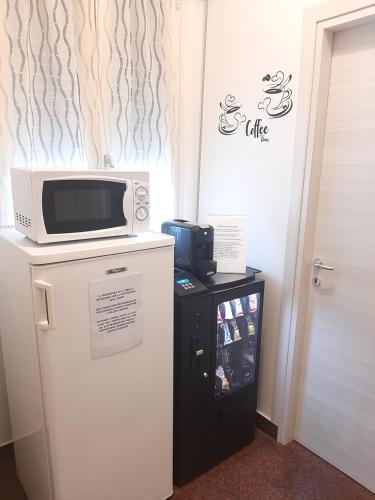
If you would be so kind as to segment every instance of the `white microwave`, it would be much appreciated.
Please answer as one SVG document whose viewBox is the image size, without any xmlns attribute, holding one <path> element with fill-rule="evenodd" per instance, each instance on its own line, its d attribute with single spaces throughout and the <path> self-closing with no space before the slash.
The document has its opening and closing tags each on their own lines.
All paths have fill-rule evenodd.
<svg viewBox="0 0 375 500">
<path fill-rule="evenodd" d="M 16 229 L 31 239 L 39 243 L 47 243 L 116 236 L 147 231 L 149 227 L 150 202 L 149 193 L 149 172 L 135 172 L 120 170 L 95 170 L 75 171 L 35 170 L 19 168 L 11 168 L 11 176 L 15 222 Z"/>
</svg>

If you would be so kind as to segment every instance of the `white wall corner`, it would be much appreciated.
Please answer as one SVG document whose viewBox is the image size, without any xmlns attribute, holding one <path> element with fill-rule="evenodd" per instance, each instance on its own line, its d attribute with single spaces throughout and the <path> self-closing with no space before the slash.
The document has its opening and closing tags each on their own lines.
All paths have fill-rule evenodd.
<svg viewBox="0 0 375 500">
<path fill-rule="evenodd" d="M 207 0 L 191 0 L 182 2 L 181 7 L 181 60 L 180 113 L 180 154 L 179 177 L 177 191 L 178 206 L 177 217 L 193 221 L 197 220 L 200 152 L 201 142 L 201 121 L 204 75 L 206 16 Z"/>
</svg>

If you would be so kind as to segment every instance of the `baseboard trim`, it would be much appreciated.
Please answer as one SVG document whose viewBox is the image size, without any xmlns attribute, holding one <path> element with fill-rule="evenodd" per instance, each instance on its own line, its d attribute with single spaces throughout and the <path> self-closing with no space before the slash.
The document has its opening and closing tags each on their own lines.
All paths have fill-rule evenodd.
<svg viewBox="0 0 375 500">
<path fill-rule="evenodd" d="M 256 417 L 256 426 L 272 438 L 277 441 L 278 430 L 278 426 L 261 414 L 257 412 Z"/>
<path fill-rule="evenodd" d="M 7 461 L 14 459 L 14 448 L 13 443 L 9 443 L 0 447 L 0 462 Z"/>
</svg>

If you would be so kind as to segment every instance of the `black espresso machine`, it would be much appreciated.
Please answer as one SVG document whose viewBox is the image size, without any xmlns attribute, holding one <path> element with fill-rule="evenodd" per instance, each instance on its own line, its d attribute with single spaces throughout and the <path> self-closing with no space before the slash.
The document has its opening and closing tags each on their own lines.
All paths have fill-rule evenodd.
<svg viewBox="0 0 375 500">
<path fill-rule="evenodd" d="M 175 300 L 174 319 L 174 484 L 183 485 L 251 442 L 254 437 L 255 427 L 264 287 L 264 281 L 257 277 L 259 270 L 247 268 L 246 274 L 213 274 L 204 276 L 207 267 L 198 265 L 192 255 L 199 256 L 204 262 L 213 261 L 213 230 L 211 226 L 197 225 L 178 220 L 175 227 L 172 220 L 163 224 L 162 231 L 172 235 L 179 234 L 182 225 L 192 233 L 187 239 L 194 246 L 182 245 L 176 236 L 175 262 L 183 265 L 184 269 L 175 268 L 174 281 Z M 206 240 L 204 248 L 196 249 L 193 244 L 202 245 L 202 239 L 196 236 L 205 231 L 210 241 Z M 181 252 L 185 254 L 188 246 L 190 254 L 181 256 Z"/>
</svg>

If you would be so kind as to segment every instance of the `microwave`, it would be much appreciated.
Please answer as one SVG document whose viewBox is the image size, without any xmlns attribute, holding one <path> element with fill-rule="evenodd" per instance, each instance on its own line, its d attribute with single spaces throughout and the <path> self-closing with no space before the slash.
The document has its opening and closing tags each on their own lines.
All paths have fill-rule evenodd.
<svg viewBox="0 0 375 500">
<path fill-rule="evenodd" d="M 150 205 L 148 172 L 136 172 L 120 170 L 100 170 L 66 171 L 11 168 L 11 177 L 15 224 L 16 229 L 37 243 L 49 243 L 125 235 L 149 230 Z"/>
</svg>

